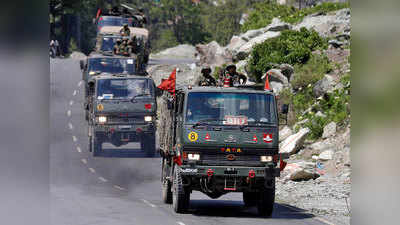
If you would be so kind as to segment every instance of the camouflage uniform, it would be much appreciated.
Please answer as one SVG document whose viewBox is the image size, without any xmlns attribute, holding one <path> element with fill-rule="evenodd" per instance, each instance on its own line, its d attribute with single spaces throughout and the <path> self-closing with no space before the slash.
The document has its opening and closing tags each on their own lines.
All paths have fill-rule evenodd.
<svg viewBox="0 0 400 225">
<path fill-rule="evenodd" d="M 209 67 L 205 67 L 207 68 L 203 68 L 201 72 L 202 74 L 202 76 L 197 80 L 196 84 L 199 86 L 216 86 L 217 84 L 215 79 L 210 75 L 211 71 L 211 68 Z"/>
<path fill-rule="evenodd" d="M 120 47 L 122 43 L 122 42 L 119 38 L 116 42 L 116 43 L 113 48 L 113 53 L 117 55 L 120 54 Z"/>
<path fill-rule="evenodd" d="M 129 37 L 130 35 L 130 30 L 128 24 L 124 24 L 123 28 L 120 30 L 120 34 L 123 36 L 125 36 Z"/>
<path fill-rule="evenodd" d="M 247 80 L 247 78 L 244 74 L 236 72 L 236 66 L 234 65 L 229 65 L 226 69 L 225 73 L 220 74 L 220 77 L 219 84 L 225 87 L 232 87 L 239 84 L 246 84 Z"/>
</svg>

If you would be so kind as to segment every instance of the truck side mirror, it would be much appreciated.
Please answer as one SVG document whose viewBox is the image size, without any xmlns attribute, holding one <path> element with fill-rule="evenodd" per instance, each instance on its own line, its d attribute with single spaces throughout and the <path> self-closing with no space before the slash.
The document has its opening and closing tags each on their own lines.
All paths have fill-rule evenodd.
<svg viewBox="0 0 400 225">
<path fill-rule="evenodd" d="M 174 109 L 174 106 L 173 101 L 169 100 L 167 102 L 167 106 L 168 110 L 170 110 Z"/>
<path fill-rule="evenodd" d="M 80 60 L 80 69 L 83 70 L 85 69 L 85 64 L 84 60 Z"/>
<path fill-rule="evenodd" d="M 284 114 L 288 114 L 289 110 L 289 105 L 287 104 L 283 104 L 282 106 L 281 113 Z"/>
<path fill-rule="evenodd" d="M 163 95 L 163 90 L 156 87 L 155 89 L 155 93 L 156 97 L 159 97 Z"/>
</svg>

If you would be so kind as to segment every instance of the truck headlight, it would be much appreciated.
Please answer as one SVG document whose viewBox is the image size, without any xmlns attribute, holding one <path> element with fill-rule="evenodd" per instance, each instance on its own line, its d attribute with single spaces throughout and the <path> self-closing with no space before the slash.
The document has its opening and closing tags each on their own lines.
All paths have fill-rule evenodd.
<svg viewBox="0 0 400 225">
<path fill-rule="evenodd" d="M 144 119 L 146 122 L 151 122 L 153 118 L 151 117 L 153 116 L 145 116 Z"/>
<path fill-rule="evenodd" d="M 107 117 L 105 116 L 99 116 L 98 118 L 97 116 L 97 121 L 100 123 L 106 123 L 107 121 Z"/>
<path fill-rule="evenodd" d="M 273 161 L 273 157 L 271 156 L 261 156 L 260 159 L 261 162 L 272 162 Z"/>
<path fill-rule="evenodd" d="M 200 159 L 200 154 L 196 154 L 190 153 L 188 155 L 188 159 L 194 161 L 199 161 Z"/>
</svg>

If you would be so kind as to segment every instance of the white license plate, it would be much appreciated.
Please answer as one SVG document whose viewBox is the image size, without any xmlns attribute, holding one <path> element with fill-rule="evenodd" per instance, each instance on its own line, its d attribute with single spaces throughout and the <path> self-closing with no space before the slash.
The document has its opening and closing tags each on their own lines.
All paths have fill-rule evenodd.
<svg viewBox="0 0 400 225">
<path fill-rule="evenodd" d="M 130 125 L 119 125 L 119 129 L 129 129 L 133 127 Z"/>
</svg>

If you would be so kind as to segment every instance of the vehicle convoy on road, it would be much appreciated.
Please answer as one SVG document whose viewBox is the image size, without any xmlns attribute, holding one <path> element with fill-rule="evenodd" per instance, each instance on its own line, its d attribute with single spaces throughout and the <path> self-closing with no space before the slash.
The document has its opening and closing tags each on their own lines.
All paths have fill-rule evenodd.
<svg viewBox="0 0 400 225">
<path fill-rule="evenodd" d="M 92 79 L 93 84 L 92 88 L 93 94 L 88 97 L 93 99 L 89 101 L 89 119 L 89 149 L 93 154 L 93 156 L 114 157 L 130 157 L 138 151 L 126 149 L 122 150 L 109 150 L 101 148 L 103 143 L 110 143 L 118 147 L 125 145 L 131 142 L 140 142 L 142 151 L 149 157 L 155 156 L 155 140 L 156 128 L 155 124 L 157 107 L 155 96 L 155 85 L 151 78 L 140 76 L 121 74 L 116 74 L 112 75 L 99 75 Z"/>
<path fill-rule="evenodd" d="M 188 209 L 190 201 L 190 195 L 192 191 L 199 191 L 214 199 L 230 192 L 243 192 L 243 200 L 246 206 L 256 206 L 260 215 L 265 216 L 270 216 L 273 210 L 275 195 L 275 178 L 280 176 L 280 171 L 285 165 L 284 160 L 289 156 L 279 153 L 278 138 L 278 115 L 275 95 L 271 92 L 249 87 L 234 87 L 230 88 L 210 87 L 187 87 L 177 88 L 175 97 L 168 93 L 163 95 L 160 107 L 161 113 L 159 134 L 160 138 L 160 153 L 162 157 L 162 198 L 165 203 L 173 203 L 174 210 L 178 213 L 184 212 Z M 289 106 L 283 105 L 281 113 L 286 114 Z"/>
</svg>

